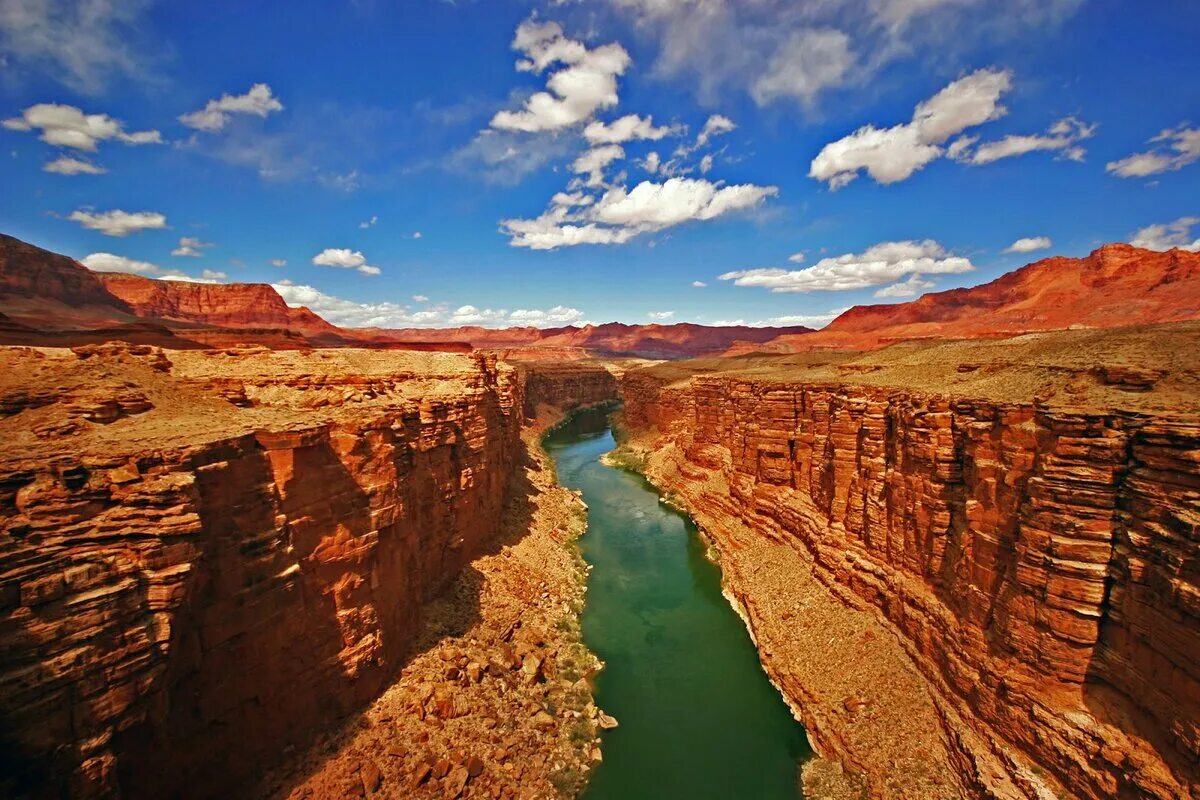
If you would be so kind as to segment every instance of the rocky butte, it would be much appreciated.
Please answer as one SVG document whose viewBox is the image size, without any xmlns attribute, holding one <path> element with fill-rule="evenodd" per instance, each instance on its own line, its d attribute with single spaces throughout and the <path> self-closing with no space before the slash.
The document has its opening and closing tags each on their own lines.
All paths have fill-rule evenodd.
<svg viewBox="0 0 1200 800">
<path fill-rule="evenodd" d="M 850 311 L 821 333 L 613 325 L 543 331 L 358 331 L 334 327 L 262 286 L 192 286 L 90 272 L 72 260 L 5 237 L 0 245 L 0 438 L 0 795 L 19 797 L 500 797 L 578 795 L 602 753 L 598 731 L 610 721 L 594 703 L 588 678 L 599 666 L 578 637 L 584 570 L 570 547 L 585 525 L 579 498 L 556 485 L 537 436 L 568 410 L 620 397 L 618 460 L 637 468 L 695 519 L 720 561 L 727 594 L 751 627 L 763 667 L 803 722 L 819 756 L 802 766 L 808 798 L 1182 798 L 1200 793 L 1200 255 L 1108 245 L 1085 259 L 1047 259 L 979 287 Z"/>
</svg>

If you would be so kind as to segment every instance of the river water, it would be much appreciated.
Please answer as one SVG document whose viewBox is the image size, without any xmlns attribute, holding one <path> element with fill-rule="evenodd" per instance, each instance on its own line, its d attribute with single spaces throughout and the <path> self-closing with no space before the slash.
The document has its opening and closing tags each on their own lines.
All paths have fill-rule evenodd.
<svg viewBox="0 0 1200 800">
<path fill-rule="evenodd" d="M 700 800 L 797 800 L 797 764 L 811 753 L 803 731 L 764 674 L 746 629 L 721 594 L 719 569 L 704 557 L 705 545 L 689 518 L 659 502 L 659 493 L 639 475 L 602 465 L 598 458 L 616 445 L 603 410 L 580 411 L 545 438 L 545 448 L 555 460 L 560 483 L 581 491 L 589 509 L 588 530 L 580 542 L 584 559 L 593 566 L 582 623 L 584 641 L 607 664 L 594 685 L 598 705 L 619 720 L 619 728 L 603 733 L 603 763 L 594 770 L 584 800 Z"/>
</svg>

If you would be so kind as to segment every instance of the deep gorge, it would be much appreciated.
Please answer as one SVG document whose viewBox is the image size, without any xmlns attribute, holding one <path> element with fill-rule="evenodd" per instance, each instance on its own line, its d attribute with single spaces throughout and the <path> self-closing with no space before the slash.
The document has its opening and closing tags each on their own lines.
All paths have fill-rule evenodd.
<svg viewBox="0 0 1200 800">
<path fill-rule="evenodd" d="M 803 720 L 818 754 L 864 778 L 873 797 L 903 797 L 880 753 L 918 760 L 925 754 L 898 729 L 895 744 L 877 741 L 891 702 L 905 693 L 924 697 L 932 774 L 914 777 L 929 797 L 1184 797 L 1195 792 L 1200 754 L 1200 676 L 1197 671 L 1200 430 L 1194 423 L 1140 412 L 1094 412 L 839 383 L 707 376 L 665 379 L 650 368 L 615 374 L 600 366 L 513 367 L 490 357 L 439 355 L 463 389 L 448 393 L 405 393 L 415 374 L 405 371 L 333 381 L 297 375 L 214 380 L 181 355 L 170 379 L 219 394 L 247 410 L 288 408 L 284 418 L 174 447 L 148 440 L 72 458 L 10 460 L 0 478 L 0 706 L 7 754 L 3 769 L 19 791 L 36 797 L 194 796 L 202 773 L 206 796 L 234 790 L 262 767 L 377 696 L 405 663 L 423 603 L 436 595 L 494 534 L 522 449 L 521 426 L 620 395 L 622 447 L 654 484 L 690 513 L 718 551 L 727 591 L 745 612 L 765 669 Z M 874 693 L 837 694 L 799 667 L 786 637 L 815 617 L 824 622 L 847 660 L 884 653 L 906 683 L 875 682 Z M 167 377 L 150 356 L 122 353 L 144 379 L 148 404 Z M 25 397 L 5 413 L 37 413 L 46 399 Z"/>
<path fill-rule="evenodd" d="M 403 398 L 348 418 L 316 419 L 170 449 L 128 450 L 21 464 L 0 476 L 0 613 L 0 711 L 5 749 L 2 771 L 14 793 L 45 797 L 109 797 L 213 796 L 240 786 L 287 748 L 303 747 L 316 731 L 342 718 L 379 694 L 407 657 L 423 603 L 438 593 L 496 532 L 511 477 L 521 460 L 523 415 L 548 402 L 567 408 L 608 398 L 615 384 L 602 368 L 555 384 L 481 357 L 469 359 L 462 390 L 454 397 Z M 352 389 L 315 382 L 299 389 L 337 407 L 345 393 L 364 389 L 385 397 L 384 381 L 354 380 Z M 271 380 L 220 382 L 219 391 L 253 405 L 245 395 L 278 391 Z"/>
</svg>

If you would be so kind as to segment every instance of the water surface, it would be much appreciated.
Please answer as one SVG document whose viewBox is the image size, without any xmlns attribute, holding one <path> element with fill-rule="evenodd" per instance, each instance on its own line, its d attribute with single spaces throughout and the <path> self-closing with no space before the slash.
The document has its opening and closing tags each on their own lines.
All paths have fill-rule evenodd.
<svg viewBox="0 0 1200 800">
<path fill-rule="evenodd" d="M 596 703 L 619 720 L 621 727 L 604 733 L 603 762 L 593 773 L 584 800 L 699 799 L 795 800 L 801 796 L 797 786 L 797 762 L 811 753 L 803 731 L 763 673 L 746 629 L 721 594 L 719 570 L 704 557 L 704 544 L 688 517 L 660 503 L 657 491 L 639 475 L 599 464 L 599 457 L 615 447 L 605 411 L 581 411 L 545 438 L 545 448 L 554 458 L 561 484 L 581 491 L 589 509 L 588 530 L 580 542 L 584 559 L 593 566 L 582 623 L 584 641 L 607 664 L 596 680 Z"/>
</svg>

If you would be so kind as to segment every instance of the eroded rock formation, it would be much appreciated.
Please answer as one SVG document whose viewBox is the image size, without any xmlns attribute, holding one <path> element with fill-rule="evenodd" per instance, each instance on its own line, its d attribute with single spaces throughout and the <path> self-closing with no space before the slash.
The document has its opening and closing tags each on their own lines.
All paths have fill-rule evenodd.
<svg viewBox="0 0 1200 800">
<path fill-rule="evenodd" d="M 1062 330 L 1074 327 L 1103 328 L 1183 321 L 1200 317 L 1200 253 L 1180 249 L 1158 252 L 1118 243 L 1105 245 L 1083 258 L 1053 257 L 1034 262 L 982 285 L 927 294 L 911 302 L 852 307 L 814 335 L 784 334 L 765 344 L 746 342 L 730 351 L 741 353 L 765 350 L 780 352 L 829 348 L 870 349 L 906 339 L 995 338 L 1036 331 Z"/>
<path fill-rule="evenodd" d="M 272 328 L 290 330 L 308 336 L 340 336 L 342 331 L 305 307 L 291 308 L 270 285 L 249 283 L 215 284 L 157 280 L 129 274 L 100 272 L 96 274 L 103 286 L 114 296 L 128 305 L 136 316 L 178 322 L 187 322 L 237 329 Z"/>
<path fill-rule="evenodd" d="M 525 415 L 530 421 L 539 417 L 539 408 L 548 406 L 554 409 L 576 408 L 593 405 L 615 399 L 618 393 L 617 380 L 613 371 L 599 364 L 566 362 L 562 363 L 532 363 L 522 367 L 525 377 Z"/>
<path fill-rule="evenodd" d="M 1124 408 L 1006 400 L 984 379 L 959 393 L 934 379 L 922 385 L 906 373 L 863 365 L 874 386 L 846 368 L 842 379 L 805 378 L 804 373 L 687 375 L 652 369 L 629 372 L 622 381 L 624 429 L 645 452 L 647 475 L 684 504 L 719 547 L 742 548 L 727 532 L 739 526 L 803 554 L 815 576 L 846 603 L 874 609 L 900 638 L 934 692 L 963 789 L 984 797 L 1189 797 L 1200 788 L 1200 474 L 1200 422 L 1192 408 L 1172 414 L 1151 412 L 1131 398 Z M 815 707 L 805 716 L 811 733 L 828 751 L 844 745 L 836 720 Z M 877 795 L 904 796 L 882 789 L 888 767 L 849 751 L 847 760 L 873 775 Z M 783 689 L 803 706 L 807 690 L 769 657 L 765 663 Z M 748 596 L 752 617 L 768 599 Z"/>
<path fill-rule="evenodd" d="M 252 772 L 380 693 L 408 653 L 423 602 L 440 590 L 496 530 L 519 453 L 525 390 L 516 371 L 485 356 L 356 352 L 307 354 L 249 351 L 174 353 L 118 346 L 102 352 L 5 350 L 1 435 L 9 443 L 0 468 L 0 706 L 6 792 L 70 797 L 214 795 L 245 782 Z M 119 415 L 81 419 L 75 410 L 88 399 L 110 397 L 115 386 L 142 398 Z"/>
</svg>

